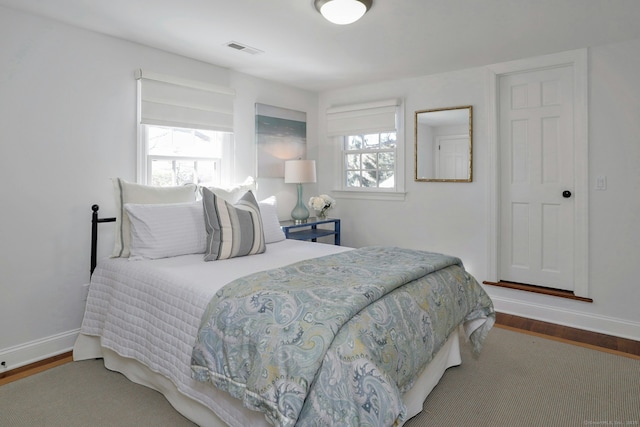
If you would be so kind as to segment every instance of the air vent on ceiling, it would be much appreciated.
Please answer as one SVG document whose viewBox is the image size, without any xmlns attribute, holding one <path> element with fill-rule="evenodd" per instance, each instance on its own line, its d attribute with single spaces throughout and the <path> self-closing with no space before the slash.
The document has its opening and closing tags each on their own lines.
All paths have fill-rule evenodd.
<svg viewBox="0 0 640 427">
<path fill-rule="evenodd" d="M 243 44 L 233 41 L 229 42 L 225 45 L 236 50 L 244 52 L 253 55 L 264 53 L 263 51 Z"/>
</svg>

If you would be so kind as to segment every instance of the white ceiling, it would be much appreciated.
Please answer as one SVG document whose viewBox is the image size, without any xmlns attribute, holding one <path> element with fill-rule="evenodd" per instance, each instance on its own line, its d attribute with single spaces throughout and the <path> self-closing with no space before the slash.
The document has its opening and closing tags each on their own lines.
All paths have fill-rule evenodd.
<svg viewBox="0 0 640 427">
<path fill-rule="evenodd" d="M 373 0 L 373 8 L 359 21 L 349 26 L 338 26 L 325 21 L 315 9 L 311 0 L 0 0 L 0 5 L 52 18 L 60 21 L 267 79 L 314 91 L 318 91 L 385 80 L 426 75 L 636 38 L 640 38 L 640 0 Z M 265 53 L 252 55 L 226 47 L 231 40 L 260 50 Z"/>
</svg>

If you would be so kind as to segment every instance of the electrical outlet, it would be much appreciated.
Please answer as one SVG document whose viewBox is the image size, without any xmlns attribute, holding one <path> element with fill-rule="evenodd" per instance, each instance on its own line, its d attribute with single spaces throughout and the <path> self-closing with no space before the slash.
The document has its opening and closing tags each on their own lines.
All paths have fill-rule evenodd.
<svg viewBox="0 0 640 427">
<path fill-rule="evenodd" d="M 596 177 L 596 190 L 606 190 L 607 188 L 607 177 L 604 175 L 600 175 Z"/>
<path fill-rule="evenodd" d="M 7 367 L 6 361 L 1 361 L 0 364 L 0 372 L 4 371 L 8 368 Z"/>
</svg>

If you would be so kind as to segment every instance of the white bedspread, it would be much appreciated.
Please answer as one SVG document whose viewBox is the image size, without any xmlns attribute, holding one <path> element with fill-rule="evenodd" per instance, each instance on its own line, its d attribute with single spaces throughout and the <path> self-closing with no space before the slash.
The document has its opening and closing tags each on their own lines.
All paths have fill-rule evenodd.
<svg viewBox="0 0 640 427">
<path fill-rule="evenodd" d="M 286 240 L 270 244 L 264 254 L 205 263 L 201 254 L 154 260 L 133 261 L 119 258 L 102 260 L 93 274 L 81 334 L 101 337 L 101 345 L 125 357 L 135 359 L 154 371 L 170 379 L 181 392 L 211 408 L 227 423 L 233 425 L 243 418 L 240 410 L 218 399 L 217 393 L 224 393 L 191 379 L 190 365 L 192 348 L 202 315 L 208 303 L 217 290 L 232 280 L 252 273 L 285 265 L 302 260 L 348 250 L 344 247 L 291 240 Z M 73 356 L 78 360 L 97 356 L 76 351 Z"/>
</svg>

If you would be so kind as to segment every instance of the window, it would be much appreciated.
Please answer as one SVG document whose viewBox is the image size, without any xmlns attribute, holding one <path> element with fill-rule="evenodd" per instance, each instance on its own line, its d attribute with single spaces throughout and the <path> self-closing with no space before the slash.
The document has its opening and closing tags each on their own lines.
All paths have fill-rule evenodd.
<svg viewBox="0 0 640 427">
<path fill-rule="evenodd" d="M 151 185 L 166 186 L 173 186 L 191 183 L 210 185 L 219 185 L 224 181 L 228 181 L 222 172 L 231 170 L 230 162 L 232 134 L 224 132 L 195 129 L 144 125 L 144 138 L 147 149 L 146 162 L 146 182 Z"/>
<path fill-rule="evenodd" d="M 234 92 L 228 88 L 200 82 L 138 70 L 136 77 L 138 81 L 138 112 L 139 126 L 138 149 L 138 183 L 163 186 L 179 185 L 190 183 L 213 185 L 226 184 L 231 181 L 234 154 L 233 149 L 233 104 Z"/>
<path fill-rule="evenodd" d="M 401 104 L 399 100 L 394 99 L 385 101 L 330 108 L 327 113 L 328 118 L 327 135 L 335 139 L 340 155 L 340 182 L 336 182 L 336 189 L 349 193 L 351 197 L 357 193 L 403 193 L 404 185 L 403 144 L 399 143 L 402 139 Z"/>
<path fill-rule="evenodd" d="M 364 187 L 371 188 L 395 188 L 396 131 L 363 135 L 352 135 L 344 137 L 344 151 L 345 187 L 350 188 Z"/>
</svg>

